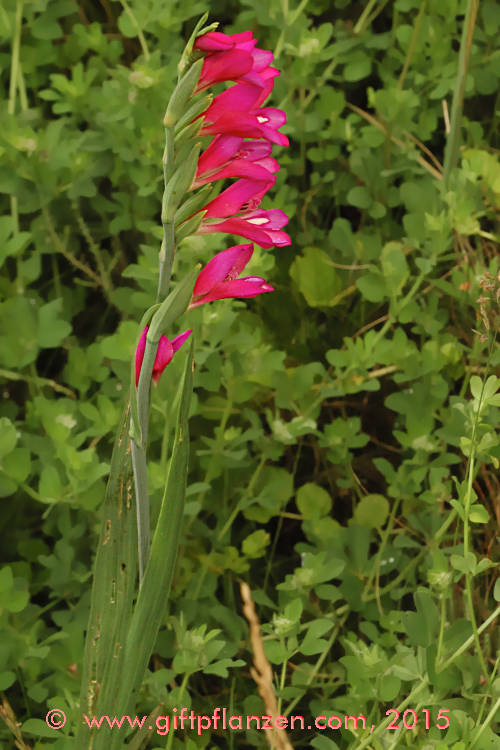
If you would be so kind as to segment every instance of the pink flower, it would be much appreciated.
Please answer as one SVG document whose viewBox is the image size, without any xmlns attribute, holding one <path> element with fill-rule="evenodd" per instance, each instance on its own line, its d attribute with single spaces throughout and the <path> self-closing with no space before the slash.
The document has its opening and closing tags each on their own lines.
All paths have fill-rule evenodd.
<svg viewBox="0 0 500 750">
<path fill-rule="evenodd" d="M 202 126 L 199 134 L 204 135 L 231 134 L 242 137 L 255 138 L 263 138 L 272 143 L 282 146 L 289 146 L 289 138 L 276 130 L 286 122 L 286 115 L 282 110 L 271 108 L 262 108 L 254 112 L 245 112 L 229 111 L 215 121 Z"/>
<path fill-rule="evenodd" d="M 203 118 L 199 135 L 215 136 L 199 158 L 196 174 L 191 187 L 195 189 L 220 179 L 240 178 L 203 207 L 204 214 L 198 233 L 228 232 L 249 239 L 266 248 L 291 244 L 290 236 L 282 230 L 289 218 L 278 209 L 260 210 L 261 199 L 275 183 L 279 165 L 271 156 L 272 144 L 288 145 L 288 138 L 278 130 L 287 121 L 283 110 L 262 106 L 270 94 L 279 71 L 272 67 L 273 53 L 259 49 L 251 32 L 229 35 L 218 32 L 210 32 L 196 39 L 195 48 L 204 54 L 203 70 L 195 94 L 214 83 L 231 80 L 237 83 L 219 93 L 199 117 Z"/>
<path fill-rule="evenodd" d="M 153 368 L 152 377 L 155 382 L 157 382 L 166 366 L 170 363 L 174 354 L 191 335 L 193 329 L 189 329 L 176 337 L 171 341 L 164 335 L 160 338 Z M 135 366 L 135 372 L 136 386 L 138 385 L 146 344 L 146 337 L 149 326 L 146 326 L 142 334 L 136 351 Z"/>
<path fill-rule="evenodd" d="M 260 106 L 272 90 L 272 78 L 261 88 L 247 83 L 240 83 L 217 95 L 204 114 L 204 123 L 199 134 L 204 135 L 230 134 L 242 137 L 257 138 L 263 138 L 278 145 L 287 146 L 289 142 L 287 137 L 278 131 L 279 127 L 286 123 L 286 114 L 281 110 L 273 108 L 264 108 Z"/>
<path fill-rule="evenodd" d="M 273 87 L 273 80 L 271 79 L 267 82 L 265 87 L 260 87 L 250 84 L 241 82 L 227 89 L 216 96 L 204 114 L 206 120 L 211 122 L 215 121 L 229 111 L 246 112 L 257 110 L 264 102 L 271 92 Z"/>
<path fill-rule="evenodd" d="M 262 210 L 264 209 L 245 211 L 238 216 L 229 217 L 222 221 L 206 223 L 204 219 L 198 233 L 203 234 L 222 232 L 233 234 L 251 240 L 264 249 L 268 249 L 274 246 L 283 247 L 291 244 L 291 237 L 280 229 L 288 223 L 288 216 L 282 211 L 278 209 Z"/>
<path fill-rule="evenodd" d="M 264 180 L 255 180 L 243 178 L 238 180 L 223 191 L 214 199 L 204 206 L 205 215 L 203 219 L 212 218 L 223 218 L 235 214 L 244 209 L 250 209 L 257 208 L 260 204 L 264 195 L 274 184 L 276 178 L 270 173 L 268 179 Z"/>
<path fill-rule="evenodd" d="M 242 137 L 230 135 L 220 135 L 215 137 L 199 159 L 196 178 L 192 186 L 194 188 L 219 179 L 235 177 L 243 177 L 255 180 L 266 181 L 276 172 L 280 169 L 278 162 L 270 156 L 272 148 L 270 142 L 245 142 Z"/>
<path fill-rule="evenodd" d="M 234 234 L 252 240 L 262 247 L 285 246 L 291 244 L 291 239 L 286 232 L 280 231 L 288 222 L 288 217 L 284 212 L 278 209 L 263 210 L 258 208 L 265 192 L 274 184 L 274 180 L 263 182 L 246 179 L 241 179 L 235 182 L 204 207 L 205 214 L 198 233 L 203 234 L 221 232 Z M 223 219 L 223 221 L 211 221 L 211 219 Z"/>
<path fill-rule="evenodd" d="M 209 262 L 198 275 L 193 292 L 193 297 L 189 307 L 191 309 L 205 303 L 224 298 L 248 298 L 257 296 L 263 293 L 273 291 L 273 287 L 265 282 L 263 278 L 254 276 L 241 278 L 237 278 L 249 261 L 253 253 L 252 244 L 233 246 L 219 253 L 213 258 Z"/>
<path fill-rule="evenodd" d="M 199 81 L 194 93 L 199 93 L 211 85 L 225 81 L 235 81 L 251 71 L 253 64 L 253 59 L 251 54 L 245 50 L 231 49 L 232 50 L 221 52 L 217 52 L 207 56 L 204 60 Z"/>
<path fill-rule="evenodd" d="M 279 71 L 269 66 L 273 59 L 272 52 L 255 48 L 256 42 L 251 32 L 244 32 L 240 34 L 228 35 L 218 32 L 211 32 L 198 38 L 194 47 L 206 53 L 200 78 L 196 91 L 200 91 L 215 83 L 230 80 L 244 80 L 262 87 L 270 76 L 279 75 Z"/>
<path fill-rule="evenodd" d="M 227 35 L 221 32 L 210 32 L 198 37 L 193 48 L 205 51 L 222 51 L 230 49 L 238 45 L 251 44 L 255 47 L 256 42 L 251 31 L 238 33 L 231 35 Z"/>
</svg>

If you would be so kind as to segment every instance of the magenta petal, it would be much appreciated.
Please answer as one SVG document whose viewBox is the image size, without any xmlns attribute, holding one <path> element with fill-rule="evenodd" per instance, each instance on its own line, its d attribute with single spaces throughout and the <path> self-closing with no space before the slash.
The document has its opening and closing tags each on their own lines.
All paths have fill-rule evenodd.
<svg viewBox="0 0 500 750">
<path fill-rule="evenodd" d="M 281 110 L 274 110 L 270 113 L 264 108 L 249 112 L 234 110 L 229 110 L 212 122 L 206 123 L 201 127 L 200 135 L 207 135 L 229 134 L 246 138 L 264 138 L 272 143 L 280 145 L 288 145 L 288 138 L 275 129 L 286 120 Z"/>
<path fill-rule="evenodd" d="M 291 243 L 291 239 L 289 235 L 285 232 L 280 230 L 268 230 L 267 233 L 269 243 L 270 243 L 267 247 L 280 247 L 289 246 Z M 261 246 L 266 248 L 266 244 Z"/>
<path fill-rule="evenodd" d="M 136 387 L 138 384 L 146 343 L 146 339 L 148 327 L 143 330 L 136 350 L 135 361 L 135 377 Z"/>
<path fill-rule="evenodd" d="M 250 31 L 241 32 L 235 33 L 229 36 L 237 47 L 241 46 L 242 44 L 246 44 L 251 43 L 253 48 L 257 42 L 257 40 L 253 38 L 253 33 Z"/>
<path fill-rule="evenodd" d="M 261 86 L 259 86 L 259 95 L 254 105 L 254 109 L 260 107 L 270 95 L 273 89 L 274 85 L 274 75 L 269 75 L 269 71 L 273 71 L 276 69 L 269 68 L 262 72 L 264 73 L 259 74 L 263 82 Z M 276 75 L 279 75 L 279 71 L 276 71 Z M 241 82 L 245 79 L 240 79 Z"/>
<path fill-rule="evenodd" d="M 238 156 L 252 161 L 257 161 L 270 156 L 272 149 L 271 143 L 259 141 L 247 142 L 243 142 L 238 151 Z"/>
<path fill-rule="evenodd" d="M 270 65 L 274 58 L 274 56 L 271 51 L 255 48 L 252 53 L 253 61 L 253 66 L 252 70 L 256 72 L 260 73 Z"/>
<path fill-rule="evenodd" d="M 157 382 L 165 368 L 169 364 L 172 359 L 173 355 L 190 335 L 193 330 L 189 330 L 174 338 L 172 342 L 164 335 L 160 337 L 153 367 L 152 376 L 153 380 Z M 146 338 L 149 327 L 147 325 L 142 334 L 136 351 L 135 366 L 135 374 L 136 386 L 138 385 L 146 344 Z"/>
<path fill-rule="evenodd" d="M 204 124 L 200 131 L 200 135 L 207 135 L 230 134 L 239 136 L 245 138 L 258 138 L 263 137 L 263 129 L 258 122 L 255 114 L 244 112 L 231 111 L 220 117 L 212 123 Z"/>
<path fill-rule="evenodd" d="M 273 157 L 268 157 L 263 159 L 259 160 L 258 164 L 269 172 L 274 173 L 278 172 L 281 168 L 279 164 Z"/>
<path fill-rule="evenodd" d="M 260 89 L 264 88 L 266 85 L 266 80 L 260 73 L 250 70 L 250 71 L 240 76 L 238 80 L 251 84 L 256 87 Z"/>
<path fill-rule="evenodd" d="M 153 369 L 153 375 L 152 373 L 153 380 L 158 381 L 158 380 L 166 366 L 170 363 L 174 353 L 172 343 L 166 336 L 162 335 L 159 342 L 154 364 Z"/>
<path fill-rule="evenodd" d="M 261 72 L 261 76 L 267 81 L 281 75 L 280 71 L 278 69 L 271 67 L 269 67 L 265 69 L 265 70 Z"/>
<path fill-rule="evenodd" d="M 277 128 L 286 123 L 286 115 L 284 111 L 276 108 L 265 107 L 260 109 L 256 112 L 259 123 L 276 129 Z"/>
<path fill-rule="evenodd" d="M 244 205 L 250 208 L 256 208 L 260 203 L 264 194 L 275 183 L 275 177 L 271 175 L 269 181 L 257 181 L 245 179 L 241 179 L 230 186 L 204 207 L 206 218 L 223 218 L 233 215 L 241 210 Z"/>
<path fill-rule="evenodd" d="M 157 381 L 164 369 L 171 360 L 173 355 L 172 344 L 166 336 L 162 336 L 159 342 L 152 373 L 153 380 Z M 146 326 L 142 334 L 136 351 L 135 366 L 135 374 L 136 386 L 138 385 L 146 344 L 147 332 L 150 326 Z"/>
<path fill-rule="evenodd" d="M 220 32 L 209 32 L 197 38 L 194 45 L 194 49 L 197 49 L 205 51 L 211 51 L 228 50 L 233 48 L 234 44 L 229 36 Z"/>
<path fill-rule="evenodd" d="M 251 244 L 244 244 L 231 247 L 225 250 L 220 252 L 210 260 L 208 264 L 202 269 L 197 278 L 193 292 L 193 297 L 207 294 L 215 286 L 224 282 L 228 277 L 232 279 L 236 278 L 246 266 L 250 259 L 253 253 L 253 248 Z"/>
<path fill-rule="evenodd" d="M 243 138 L 230 135 L 220 135 L 215 137 L 206 150 L 201 155 L 198 161 L 197 175 L 201 175 L 219 168 L 226 163 L 238 153 L 243 143 Z"/>
<path fill-rule="evenodd" d="M 266 282 L 263 278 L 257 277 L 249 277 L 242 279 L 238 279 L 219 284 L 206 294 L 199 297 L 195 297 L 190 307 L 193 308 L 203 304 L 222 299 L 233 298 L 248 298 L 255 297 L 263 293 L 274 291 L 274 288 Z"/>
<path fill-rule="evenodd" d="M 228 50 L 236 46 L 253 41 L 253 46 L 257 40 L 253 40 L 253 36 L 251 31 L 243 32 L 232 35 L 227 35 L 221 32 L 209 32 L 197 38 L 194 45 L 195 49 L 207 51 L 211 51 Z"/>
<path fill-rule="evenodd" d="M 274 290 L 272 286 L 268 284 L 262 277 L 247 277 L 230 281 L 222 285 L 220 289 L 221 295 L 217 298 L 237 298 L 254 297 L 260 294 Z"/>
<path fill-rule="evenodd" d="M 278 164 L 276 169 L 272 170 L 274 159 L 262 160 L 264 162 L 271 162 L 268 164 L 259 164 L 242 159 L 234 159 L 233 161 L 221 169 L 201 176 L 194 183 L 193 188 L 207 183 L 222 179 L 236 177 L 262 181 L 266 181 L 271 177 L 273 172 L 280 168 Z"/>
<path fill-rule="evenodd" d="M 287 136 L 271 128 L 261 127 L 261 137 L 265 138 L 274 144 L 281 146 L 289 146 L 289 140 Z"/>
<path fill-rule="evenodd" d="M 192 329 L 189 329 L 175 337 L 172 341 L 172 348 L 174 353 L 177 352 L 187 339 L 188 339 L 192 332 Z"/>
<path fill-rule="evenodd" d="M 292 241 L 286 232 L 277 230 L 269 230 L 266 228 L 252 224 L 240 217 L 233 217 L 220 222 L 216 222 L 202 225 L 199 231 L 200 234 L 216 233 L 220 232 L 233 234 L 250 240 L 254 242 L 264 249 L 268 249 L 274 246 L 280 247 L 290 245 Z"/>
<path fill-rule="evenodd" d="M 251 70 L 253 63 L 252 56 L 248 51 L 233 49 L 227 52 L 218 52 L 206 57 L 204 61 L 200 78 L 196 91 L 198 92 L 215 83 L 230 80 L 236 80 Z"/>
<path fill-rule="evenodd" d="M 261 92 L 259 88 L 250 84 L 238 83 L 216 96 L 205 112 L 205 121 L 212 122 L 220 117 L 225 115 L 232 111 L 237 111 L 239 112 L 248 111 L 256 107 L 259 96 Z"/>
<path fill-rule="evenodd" d="M 270 209 L 268 210 L 260 210 L 244 213 L 246 214 L 240 218 L 243 218 L 250 224 L 263 227 L 267 230 L 271 230 L 280 229 L 288 223 L 289 217 L 281 209 Z"/>
</svg>

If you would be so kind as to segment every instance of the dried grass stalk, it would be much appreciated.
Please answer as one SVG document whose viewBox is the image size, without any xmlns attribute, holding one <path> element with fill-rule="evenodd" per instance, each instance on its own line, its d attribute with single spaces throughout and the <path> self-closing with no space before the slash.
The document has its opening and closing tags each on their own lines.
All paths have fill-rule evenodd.
<svg viewBox="0 0 500 750">
<path fill-rule="evenodd" d="M 240 590 L 243 603 L 243 612 L 249 624 L 254 666 L 250 668 L 250 673 L 258 688 L 258 692 L 264 703 L 266 712 L 273 720 L 273 730 L 265 732 L 270 746 L 275 750 L 294 750 L 288 738 L 285 729 L 276 727 L 275 720 L 279 715 L 277 698 L 273 686 L 273 671 L 264 651 L 260 623 L 251 594 L 251 589 L 243 580 L 240 584 Z"/>
</svg>

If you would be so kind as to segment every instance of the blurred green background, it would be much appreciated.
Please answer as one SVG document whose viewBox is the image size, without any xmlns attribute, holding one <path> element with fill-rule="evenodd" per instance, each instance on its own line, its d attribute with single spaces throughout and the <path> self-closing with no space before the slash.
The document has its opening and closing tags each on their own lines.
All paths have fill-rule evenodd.
<svg viewBox="0 0 500 750">
<path fill-rule="evenodd" d="M 275 149 L 282 170 L 264 208 L 278 207 L 290 215 L 291 248 L 256 250 L 248 272 L 264 276 L 277 291 L 251 301 L 222 301 L 185 314 L 181 328 L 195 328 L 196 360 L 191 457 L 184 537 L 168 615 L 141 696 L 141 713 L 184 706 L 204 715 L 223 705 L 234 714 L 268 714 L 250 672 L 253 656 L 240 596 L 239 581 L 248 582 L 258 612 L 281 714 L 317 715 L 364 715 L 376 731 L 297 729 L 288 735 L 293 747 L 452 750 L 500 748 L 498 527 L 500 516 L 498 380 L 481 392 L 480 381 L 499 371 L 500 354 L 493 340 L 498 324 L 500 154 L 500 6 L 493 0 L 480 1 L 216 0 L 208 10 L 226 33 L 251 29 L 280 69 L 271 104 L 287 111 L 290 149 Z M 3 98 L 0 110 L 0 526 L 2 534 L 0 581 L 0 745 L 6 748 L 64 748 L 77 725 L 80 669 L 99 516 L 114 435 L 127 389 L 138 321 L 155 296 L 162 185 L 163 116 L 185 42 L 206 5 L 195 0 L 5 0 L 0 7 L 0 70 Z M 173 426 L 169 417 L 184 359 L 178 354 L 155 389 L 151 422 L 150 479 L 154 514 L 159 508 Z M 150 737 L 148 748 L 217 748 L 268 747 L 265 731 L 218 731 Z M 176 260 L 175 277 L 233 243 L 224 235 L 186 240 Z M 45 727 L 45 712 L 54 705 L 73 717 L 61 734 Z M 399 708 L 398 731 L 384 729 L 382 723 L 389 708 Z M 416 729 L 403 728 L 403 710 L 416 709 Z M 436 727 L 439 709 L 448 711 L 449 729 Z"/>
</svg>

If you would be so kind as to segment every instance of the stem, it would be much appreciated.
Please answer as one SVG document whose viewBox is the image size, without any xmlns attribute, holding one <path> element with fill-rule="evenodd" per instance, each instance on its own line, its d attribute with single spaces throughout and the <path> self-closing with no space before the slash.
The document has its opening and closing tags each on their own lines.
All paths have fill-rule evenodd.
<svg viewBox="0 0 500 750">
<path fill-rule="evenodd" d="M 131 442 L 131 450 L 134 478 L 134 483 L 136 499 L 137 521 L 138 547 L 139 583 L 141 583 L 143 578 L 144 572 L 147 562 L 147 557 L 149 549 L 149 527 L 150 523 L 149 512 L 149 500 L 148 491 L 146 454 L 144 448 L 137 445 L 133 439 Z"/>
<path fill-rule="evenodd" d="M 45 221 L 46 228 L 58 251 L 74 266 L 81 271 L 99 287 L 101 283 L 99 276 L 87 265 L 79 260 L 72 252 L 67 249 L 67 239 L 68 235 L 66 230 L 64 234 L 64 242 L 59 236 L 55 230 L 51 215 L 47 206 L 43 201 L 43 196 L 39 193 L 42 215 Z"/>
<path fill-rule="evenodd" d="M 465 651 L 470 647 L 475 639 L 476 635 L 474 632 L 445 662 L 438 666 L 436 664 L 436 672 L 442 672 L 460 656 Z M 480 635 L 500 614 L 500 606 L 498 606 L 490 616 L 477 630 L 477 634 Z"/>
<path fill-rule="evenodd" d="M 20 45 L 23 5 L 23 0 L 18 0 L 17 5 L 16 12 L 14 33 L 12 41 L 12 61 L 10 75 L 9 89 L 8 112 L 9 115 L 13 115 L 15 111 L 16 94 L 16 90 L 18 83 L 19 67 Z"/>
<path fill-rule="evenodd" d="M 162 301 L 167 295 L 170 283 L 173 262 L 175 255 L 175 230 L 173 222 L 165 222 L 162 216 L 163 232 L 163 239 L 159 259 L 159 276 L 157 296 L 157 302 Z M 166 192 L 167 185 L 173 173 L 174 169 L 175 150 L 174 143 L 174 129 L 170 127 L 165 127 L 165 146 L 163 158 L 164 190 Z"/>
<path fill-rule="evenodd" d="M 326 646 L 321 653 L 316 663 L 307 678 L 305 685 L 306 689 L 310 685 L 321 668 L 329 652 L 349 614 L 349 608 L 345 615 L 334 628 Z M 294 708 L 304 696 L 307 690 L 304 690 L 292 700 L 285 709 L 282 715 L 287 716 L 292 712 Z"/>
<path fill-rule="evenodd" d="M 239 513 L 244 503 L 251 493 L 255 483 L 259 476 L 262 469 L 268 457 L 262 456 L 261 459 L 252 476 L 244 496 L 238 501 L 229 517 L 223 527 L 218 533 L 216 538 L 218 542 L 220 542 L 232 525 L 232 524 Z"/>
<path fill-rule="evenodd" d="M 17 373 L 13 371 L 4 369 L 0 369 L 0 377 L 14 381 L 24 381 L 35 384 L 37 386 L 42 387 L 46 386 L 51 388 L 55 391 L 63 394 L 73 399 L 77 398 L 75 392 L 51 379 L 44 378 L 35 374 L 30 375 Z"/>
<path fill-rule="evenodd" d="M 80 210 L 80 208 L 75 199 L 72 203 L 72 208 L 81 232 L 84 237 L 95 260 L 100 277 L 100 284 L 109 300 L 112 290 L 112 284 L 107 270 L 105 266 L 100 247 L 94 240 Z"/>
<path fill-rule="evenodd" d="M 137 507 L 138 554 L 139 568 L 139 582 L 142 582 L 143 577 L 149 554 L 150 536 L 150 518 L 147 473 L 148 414 L 149 410 L 151 379 L 158 343 L 154 344 L 146 337 L 146 345 L 137 390 L 138 415 L 141 429 L 142 440 L 140 446 L 132 439 L 132 459 Z M 159 276 L 156 302 L 163 301 L 168 293 L 175 251 L 175 230 L 173 222 L 166 222 L 162 215 L 163 233 L 163 240 L 159 256 Z M 175 156 L 174 141 L 174 128 L 165 127 L 165 146 L 163 158 L 164 192 L 173 173 Z"/>
<path fill-rule="evenodd" d="M 392 717 L 389 716 L 377 726 L 373 733 L 367 735 L 353 750 L 362 750 L 384 731 L 389 723 L 392 721 Z M 424 689 L 428 684 L 428 677 L 423 677 L 419 685 L 412 690 L 409 695 L 396 709 L 400 714 L 408 705 L 412 705 L 416 695 Z"/>
<path fill-rule="evenodd" d="M 189 673 L 184 673 L 181 684 L 179 690 L 178 700 L 178 704 L 180 704 L 182 700 L 184 693 L 186 687 L 189 679 Z M 172 746 L 174 737 L 174 731 L 170 731 L 167 739 L 167 743 L 164 750 L 170 750 Z"/>
<path fill-rule="evenodd" d="M 500 698 L 498 698 L 496 702 L 490 711 L 484 722 L 478 731 L 474 738 L 470 747 L 471 749 L 475 747 L 478 741 L 484 730 L 488 727 L 496 713 L 500 707 Z"/>
<path fill-rule="evenodd" d="M 282 697 L 285 685 L 286 677 L 286 669 L 289 660 L 285 659 L 282 665 L 281 673 L 280 678 L 280 694 L 278 700 L 278 715 L 281 715 Z"/>
<path fill-rule="evenodd" d="M 383 595 L 392 589 L 405 579 L 409 570 L 416 566 L 421 559 L 428 551 L 424 548 L 410 561 L 397 577 L 391 580 L 386 586 L 374 593 L 363 597 L 363 601 L 367 602 L 377 598 L 377 596 Z"/>
<path fill-rule="evenodd" d="M 445 188 L 448 188 L 451 171 L 456 167 L 458 161 L 460 137 L 460 130 L 468 64 L 478 7 L 478 0 L 468 0 L 466 15 L 462 32 L 458 63 L 458 73 L 453 96 L 450 121 L 450 131 L 446 145 L 443 169 L 443 180 Z"/>
<path fill-rule="evenodd" d="M 141 428 L 142 439 L 140 446 L 132 439 L 132 459 L 137 507 L 138 556 L 139 568 L 139 581 L 142 582 L 143 577 L 149 554 L 150 534 L 150 521 L 146 451 L 148 439 L 148 419 L 151 379 L 158 343 L 154 344 L 146 337 L 146 346 L 137 389 L 138 415 Z M 162 217 L 163 231 L 164 235 L 159 257 L 159 276 L 156 302 L 162 301 L 168 293 L 175 250 L 175 230 L 172 222 L 164 222 Z M 163 158 L 164 191 L 173 171 L 174 163 L 174 132 L 172 128 L 165 127 L 165 146 Z"/>
<path fill-rule="evenodd" d="M 10 72 L 8 110 L 8 115 L 14 115 L 16 106 L 16 93 L 20 78 L 20 57 L 21 35 L 23 7 L 23 0 L 18 0 L 16 11 L 15 24 L 12 41 L 11 67 Z M 19 223 L 18 200 L 17 196 L 11 194 L 10 199 L 10 211 L 13 222 L 14 235 L 19 233 Z M 21 260 L 19 255 L 16 260 L 16 290 L 19 295 L 23 294 L 24 290 L 21 274 Z M 21 107 L 26 110 L 26 105 Z M 23 106 L 23 99 L 21 103 Z"/>
<path fill-rule="evenodd" d="M 396 499 L 393 505 L 386 528 L 382 534 L 381 542 L 371 569 L 370 574 L 365 584 L 365 587 L 362 596 L 362 600 L 363 600 L 372 584 L 374 577 L 379 574 L 381 557 L 384 551 L 390 534 L 394 526 L 394 523 L 396 512 L 399 506 L 400 501 Z"/>
<path fill-rule="evenodd" d="M 438 639 L 436 656 L 435 660 L 436 664 L 439 663 L 443 646 L 444 630 L 446 615 L 446 604 L 444 594 L 442 594 L 441 599 L 440 624 Z"/>
<path fill-rule="evenodd" d="M 129 16 L 131 20 L 137 31 L 137 35 L 141 46 L 142 51 L 146 59 L 149 61 L 150 55 L 146 40 L 137 20 L 133 12 L 128 4 L 125 0 L 120 0 L 120 2 L 125 11 Z"/>
<path fill-rule="evenodd" d="M 483 378 L 481 392 L 472 429 L 471 442 L 471 450 L 467 466 L 467 483 L 466 492 L 464 500 L 464 538 L 463 542 L 464 552 L 464 558 L 468 557 L 470 542 L 470 532 L 469 515 L 472 502 L 473 482 L 475 470 L 475 463 L 477 443 L 477 427 L 479 422 L 485 384 L 485 380 Z M 471 574 L 468 570 L 465 575 L 465 588 L 467 605 L 477 651 L 484 677 L 489 681 L 488 671 L 481 646 L 474 609 L 472 590 L 472 578 Z"/>
<path fill-rule="evenodd" d="M 137 390 L 138 415 L 141 429 L 142 439 L 140 446 L 132 439 L 132 459 L 136 499 L 138 544 L 139 580 L 141 584 L 149 555 L 150 533 L 150 521 L 146 455 L 150 388 L 152 374 L 158 343 L 153 343 L 146 337 L 146 345 Z"/>
<path fill-rule="evenodd" d="M 415 23 L 403 68 L 398 81 L 397 87 L 400 91 L 403 87 L 405 78 L 411 62 L 420 30 L 422 20 L 426 7 L 426 0 L 422 0 L 421 4 Z"/>
<path fill-rule="evenodd" d="M 369 0 L 361 15 L 358 20 L 354 27 L 353 32 L 354 36 L 358 34 L 362 31 L 370 13 L 376 4 L 377 0 Z"/>
</svg>

